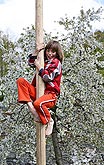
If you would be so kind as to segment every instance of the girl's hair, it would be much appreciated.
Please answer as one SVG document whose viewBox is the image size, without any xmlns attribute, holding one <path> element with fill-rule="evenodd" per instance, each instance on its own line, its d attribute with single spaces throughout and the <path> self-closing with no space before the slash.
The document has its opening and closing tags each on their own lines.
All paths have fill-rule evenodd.
<svg viewBox="0 0 104 165">
<path fill-rule="evenodd" d="M 60 45 L 58 41 L 56 41 L 52 40 L 48 42 L 46 46 L 44 52 L 44 56 L 46 60 L 46 50 L 48 49 L 52 49 L 53 52 L 56 52 L 56 58 L 62 63 L 64 56 L 63 52 Z"/>
</svg>

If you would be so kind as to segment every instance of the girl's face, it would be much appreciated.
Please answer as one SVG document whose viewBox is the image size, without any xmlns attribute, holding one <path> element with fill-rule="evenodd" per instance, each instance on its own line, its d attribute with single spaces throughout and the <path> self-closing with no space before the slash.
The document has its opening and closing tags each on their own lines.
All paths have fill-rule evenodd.
<svg viewBox="0 0 104 165">
<path fill-rule="evenodd" d="M 47 49 L 46 52 L 46 56 L 48 60 L 50 60 L 56 57 L 56 52 L 54 51 L 51 50 L 53 49 Z"/>
</svg>

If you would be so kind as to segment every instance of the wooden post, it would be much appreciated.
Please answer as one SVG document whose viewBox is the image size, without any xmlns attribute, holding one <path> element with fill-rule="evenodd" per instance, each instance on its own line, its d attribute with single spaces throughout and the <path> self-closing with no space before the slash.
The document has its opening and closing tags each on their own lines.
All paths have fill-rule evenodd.
<svg viewBox="0 0 104 165">
<path fill-rule="evenodd" d="M 37 165 L 46 165 L 46 152 L 45 145 L 46 147 L 45 136 L 45 126 L 40 123 L 37 123 L 36 126 L 36 135 L 37 139 L 36 137 L 37 142 L 36 140 L 37 146 L 37 151 L 36 155 L 37 159 Z M 36 45 L 40 44 L 38 43 L 43 43 L 43 0 L 35 0 L 35 12 L 36 10 L 35 20 L 36 36 Z M 38 76 L 38 72 L 37 71 L 36 82 L 37 94 L 37 98 L 38 98 L 44 94 L 44 84 L 41 78 L 41 77 Z M 38 58 L 43 68 L 44 66 L 44 52 L 43 50 L 39 52 Z"/>
</svg>

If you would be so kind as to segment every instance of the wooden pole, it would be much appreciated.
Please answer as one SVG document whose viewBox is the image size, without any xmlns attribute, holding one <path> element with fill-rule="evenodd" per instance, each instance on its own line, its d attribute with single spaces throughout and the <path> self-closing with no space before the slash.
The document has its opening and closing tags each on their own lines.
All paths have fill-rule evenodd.
<svg viewBox="0 0 104 165">
<path fill-rule="evenodd" d="M 36 155 L 37 159 L 37 165 L 46 165 L 46 152 L 45 145 L 46 147 L 45 142 L 45 126 L 40 123 L 37 123 L 36 126 L 36 133 L 37 147 L 37 151 Z M 40 44 L 38 43 L 43 43 L 43 0 L 35 0 L 35 12 L 36 10 L 35 20 L 36 36 L 36 45 Z M 38 98 L 44 94 L 44 84 L 41 78 L 41 77 L 38 76 L 38 72 L 37 71 L 36 82 L 37 94 L 37 98 Z M 39 52 L 38 58 L 43 68 L 44 66 L 44 52 L 43 50 Z"/>
</svg>

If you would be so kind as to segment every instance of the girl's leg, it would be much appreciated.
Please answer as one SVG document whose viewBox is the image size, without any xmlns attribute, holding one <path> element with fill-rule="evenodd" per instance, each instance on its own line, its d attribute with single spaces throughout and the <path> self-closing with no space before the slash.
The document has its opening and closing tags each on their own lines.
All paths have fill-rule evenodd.
<svg viewBox="0 0 104 165">
<path fill-rule="evenodd" d="M 39 116 L 42 123 L 43 124 L 47 124 L 46 131 L 46 135 L 50 135 L 52 132 L 54 122 L 52 118 L 51 119 L 51 115 L 49 111 L 49 108 L 51 108 L 55 105 L 56 101 L 56 95 L 52 93 L 48 93 L 50 94 L 46 94 L 42 96 L 33 103 L 36 110 Z"/>
<path fill-rule="evenodd" d="M 39 116 L 42 123 L 43 124 L 47 124 L 50 120 L 51 116 L 49 110 L 49 108 L 51 108 L 55 105 L 56 101 L 56 95 L 52 93 L 48 93 L 50 94 L 45 94 L 33 102 L 34 107 L 36 110 Z"/>
<path fill-rule="evenodd" d="M 34 118 L 35 121 L 40 121 L 39 118 L 39 117 L 32 103 L 32 100 L 33 102 L 36 98 L 36 88 L 32 85 L 26 80 L 24 78 L 20 78 L 15 82 L 17 82 L 18 92 L 18 102 L 23 103 L 27 103 L 28 107 L 31 112 L 35 117 Z"/>
<path fill-rule="evenodd" d="M 34 117 L 34 121 L 36 122 L 40 122 L 40 120 L 39 116 L 34 107 L 32 103 L 33 102 L 27 102 L 28 107 L 30 111 L 33 115 Z"/>
<path fill-rule="evenodd" d="M 26 80 L 23 78 L 19 78 L 18 80 L 17 78 L 16 84 L 17 82 L 18 92 L 18 102 L 22 103 L 31 102 L 32 99 L 34 101 L 36 98 L 36 88 L 32 85 Z"/>
</svg>

